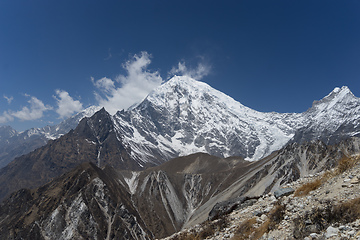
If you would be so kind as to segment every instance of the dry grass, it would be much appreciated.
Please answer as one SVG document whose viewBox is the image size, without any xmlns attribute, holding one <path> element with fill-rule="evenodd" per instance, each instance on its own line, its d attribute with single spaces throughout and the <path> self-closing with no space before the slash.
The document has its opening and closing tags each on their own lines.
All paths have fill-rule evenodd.
<svg viewBox="0 0 360 240">
<path fill-rule="evenodd" d="M 347 224 L 353 222 L 358 219 L 360 219 L 360 197 L 355 199 L 334 205 L 335 202 L 329 201 L 322 207 L 316 208 L 302 216 L 294 220 L 294 224 L 297 226 L 294 230 L 293 235 L 298 239 L 302 239 L 310 234 L 313 230 L 308 228 L 308 224 L 306 222 L 311 221 L 312 225 L 316 227 L 318 231 L 323 231 L 329 226 L 334 223 L 343 224 Z"/>
<path fill-rule="evenodd" d="M 266 233 L 276 228 L 283 219 L 285 211 L 285 206 L 278 204 L 268 213 L 268 219 L 259 226 L 257 226 L 256 218 L 253 218 L 246 220 L 239 225 L 232 240 L 243 240 L 248 239 L 255 240 L 261 238 Z M 337 222 L 348 223 L 360 218 L 360 198 L 358 198 L 353 200 L 333 206 L 328 207 L 326 211 L 321 211 L 313 212 L 312 215 L 307 217 L 313 219 L 314 222 L 322 226 L 323 228 L 332 222 Z M 343 156 L 340 160 L 337 167 L 332 171 L 327 171 L 320 177 L 311 182 L 304 184 L 297 189 L 294 194 L 296 196 L 304 196 L 317 189 L 328 180 L 336 176 L 341 174 L 350 169 L 360 162 L 360 156 L 354 157 Z M 216 231 L 220 231 L 228 226 L 228 221 L 225 216 L 214 222 L 207 221 L 202 224 L 201 231 L 197 232 L 194 231 L 181 233 L 173 237 L 172 240 L 201 240 L 214 235 Z M 299 234 L 303 235 L 305 231 L 305 225 L 301 227 L 302 220 L 298 219 L 297 221 L 299 225 Z"/>
<path fill-rule="evenodd" d="M 336 173 L 337 175 L 341 174 L 346 171 L 350 169 L 359 161 L 359 157 L 353 157 L 343 156 L 340 160 L 336 169 Z"/>
<path fill-rule="evenodd" d="M 202 224 L 201 225 L 201 230 L 198 232 L 194 231 L 188 232 L 183 232 L 173 237 L 172 240 L 201 240 L 214 235 L 216 231 L 220 231 L 225 228 L 228 227 L 229 223 L 228 219 L 224 216 L 215 221 L 207 221 Z"/>
<path fill-rule="evenodd" d="M 242 240 L 249 239 L 249 236 L 254 232 L 256 228 L 254 226 L 256 222 L 256 220 L 255 218 L 251 218 L 251 219 L 246 220 L 239 225 L 235 233 L 235 235 L 232 240 Z"/>
<path fill-rule="evenodd" d="M 331 221 L 346 223 L 352 222 L 360 218 L 360 197 L 355 199 L 347 201 L 348 202 L 341 203 L 333 207 L 331 217 Z"/>
<path fill-rule="evenodd" d="M 304 196 L 317 189 L 324 183 L 329 179 L 341 174 L 355 166 L 360 160 L 360 156 L 354 157 L 343 156 L 339 161 L 337 167 L 333 170 L 335 171 L 327 171 L 320 177 L 311 182 L 307 183 L 306 183 L 301 186 L 295 191 L 294 196 Z"/>
<path fill-rule="evenodd" d="M 266 233 L 276 228 L 276 227 L 283 219 L 285 211 L 285 206 L 283 205 L 278 204 L 273 207 L 273 209 L 268 213 L 268 218 L 264 223 L 257 227 L 255 227 L 256 219 L 254 218 L 249 219 L 240 224 L 235 233 L 235 235 L 232 240 L 243 240 L 248 239 L 255 240 L 260 238 Z"/>
<path fill-rule="evenodd" d="M 311 182 L 303 184 L 303 185 L 296 189 L 294 196 L 304 196 L 308 194 L 310 192 L 317 189 L 318 188 L 323 184 L 324 180 L 323 178 L 319 178 Z"/>
</svg>

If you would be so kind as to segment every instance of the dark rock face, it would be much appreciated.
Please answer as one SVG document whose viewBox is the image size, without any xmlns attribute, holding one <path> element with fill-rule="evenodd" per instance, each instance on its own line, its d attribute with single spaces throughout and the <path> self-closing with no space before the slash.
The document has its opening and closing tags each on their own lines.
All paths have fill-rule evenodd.
<svg viewBox="0 0 360 240">
<path fill-rule="evenodd" d="M 0 224 L 1 239 L 45 239 L 151 239 L 152 235 L 146 228 L 145 224 L 142 220 L 131 201 L 129 193 L 111 175 L 111 171 L 105 172 L 95 166 L 94 164 L 85 163 L 70 172 L 40 188 L 32 190 L 21 190 L 11 196 L 0 206 Z"/>
<path fill-rule="evenodd" d="M 228 176 L 234 174 L 234 168 L 244 166 L 244 162 L 241 158 L 233 159 L 223 159 L 205 154 L 199 153 L 183 157 L 173 159 L 160 166 L 148 169 L 138 173 L 138 175 L 133 175 L 134 182 L 138 185 L 133 191 L 132 199 L 151 232 L 157 237 L 164 237 L 180 230 L 192 215 L 194 211 L 211 199 L 213 195 L 227 187 L 237 179 L 229 177 L 228 181 L 223 180 Z"/>
<path fill-rule="evenodd" d="M 134 235 L 141 238 L 165 237 L 180 230 L 193 211 L 209 200 L 214 194 L 230 185 L 236 178 L 224 181 L 225 177 L 235 173 L 234 168 L 244 166 L 245 162 L 241 159 L 223 159 L 205 154 L 194 154 L 194 155 L 171 160 L 162 166 L 151 168 L 140 172 L 128 171 L 117 171 L 113 168 L 108 166 L 101 170 L 92 163 L 84 163 L 69 173 L 63 175 L 42 187 L 32 190 L 20 190 L 12 195 L 3 202 L 0 208 L 0 222 L 7 222 L 0 230 L 1 235 L 6 237 L 13 236 L 19 238 L 34 231 L 34 239 L 42 239 L 47 237 L 51 239 L 61 238 L 69 233 L 73 238 L 96 239 L 135 239 Z"/>
<path fill-rule="evenodd" d="M 134 162 L 129 154 L 129 150 L 124 147 L 121 142 L 117 140 L 116 133 L 112 131 L 113 127 L 110 115 L 103 109 L 96 113 L 90 118 L 84 118 L 79 124 L 76 129 L 71 131 L 58 139 L 51 141 L 46 145 L 28 154 L 17 158 L 5 167 L 0 170 L 0 200 L 10 193 L 21 188 L 30 188 L 37 187 L 60 175 L 69 171 L 78 165 L 84 162 L 92 162 L 101 168 L 107 164 L 119 169 L 140 169 L 139 165 Z M 103 124 L 96 124 L 100 121 Z"/>
</svg>

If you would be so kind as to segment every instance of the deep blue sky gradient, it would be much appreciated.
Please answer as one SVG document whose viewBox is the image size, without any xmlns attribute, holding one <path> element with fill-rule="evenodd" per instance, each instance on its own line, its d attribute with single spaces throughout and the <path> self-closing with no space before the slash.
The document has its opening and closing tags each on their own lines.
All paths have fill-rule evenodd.
<svg viewBox="0 0 360 240">
<path fill-rule="evenodd" d="M 185 61 L 188 66 L 195 66 L 201 60 L 212 66 L 211 73 L 202 80 L 247 106 L 259 111 L 296 112 L 306 111 L 311 105 L 313 100 L 318 100 L 328 94 L 334 87 L 347 85 L 356 96 L 360 97 L 360 1 L 309 0 L 293 1 L 286 0 L 210 1 L 105 1 L 81 0 L 77 1 L 27 0 L 0 1 L 0 114 L 7 110 L 17 111 L 27 104 L 28 97 L 23 94 L 34 96 L 47 104 L 55 107 L 55 89 L 65 90 L 73 97 L 80 100 L 85 107 L 96 103 L 94 96 L 95 89 L 89 77 L 97 79 L 104 77 L 112 78 L 125 73 L 121 66 L 129 57 L 142 51 L 146 51 L 152 55 L 152 62 L 149 68 L 160 72 L 165 80 L 170 69 L 180 61 Z M 15 121 L 4 123 L 22 131 L 33 126 L 37 127 L 59 122 L 56 113 L 48 111 L 43 118 L 35 121 Z M 9 105 L 3 95 L 15 98 Z"/>
</svg>

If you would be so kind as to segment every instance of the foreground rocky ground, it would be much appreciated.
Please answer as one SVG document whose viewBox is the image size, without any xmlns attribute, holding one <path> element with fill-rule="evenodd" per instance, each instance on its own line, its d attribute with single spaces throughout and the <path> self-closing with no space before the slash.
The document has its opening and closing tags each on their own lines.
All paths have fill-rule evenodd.
<svg viewBox="0 0 360 240">
<path fill-rule="evenodd" d="M 214 220 L 209 220 L 192 228 L 186 229 L 167 238 L 167 240 L 196 239 L 266 239 L 270 240 L 283 239 L 360 239 L 360 156 L 354 156 L 350 158 L 344 157 L 337 167 L 328 171 L 302 178 L 288 185 L 279 192 L 271 193 L 259 197 L 239 199 L 225 203 L 210 218 Z"/>
</svg>

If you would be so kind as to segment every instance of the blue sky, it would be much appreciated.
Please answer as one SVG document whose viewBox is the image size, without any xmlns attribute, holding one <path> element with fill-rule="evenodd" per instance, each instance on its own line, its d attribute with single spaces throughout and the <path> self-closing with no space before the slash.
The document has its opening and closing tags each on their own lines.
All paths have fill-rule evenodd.
<svg viewBox="0 0 360 240">
<path fill-rule="evenodd" d="M 9 125 L 18 130 L 54 124 L 82 109 L 92 105 L 104 105 L 112 111 L 117 108 L 125 107 L 143 95 L 175 73 L 191 75 L 232 97 L 243 104 L 259 111 L 302 112 L 311 107 L 312 101 L 322 98 L 336 87 L 347 85 L 356 96 L 360 97 L 360 0 L 336 1 L 331 0 L 271 1 L 266 0 L 230 1 L 99 1 L 5 0 L 0 2 L 0 125 Z"/>
</svg>

